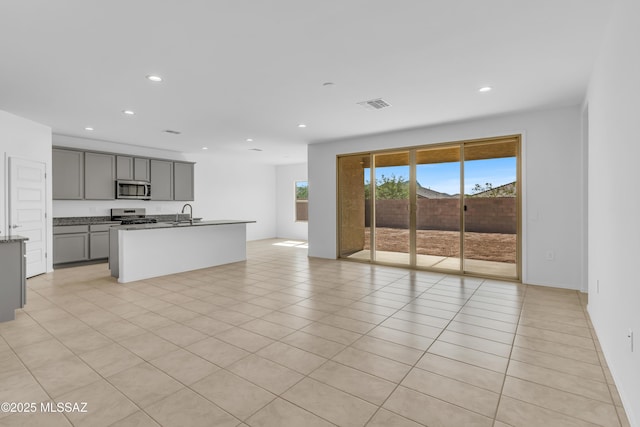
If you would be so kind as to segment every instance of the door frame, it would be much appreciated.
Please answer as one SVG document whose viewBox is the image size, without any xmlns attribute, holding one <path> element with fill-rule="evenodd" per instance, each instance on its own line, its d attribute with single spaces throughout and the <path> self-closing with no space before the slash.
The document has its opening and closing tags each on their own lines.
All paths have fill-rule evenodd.
<svg viewBox="0 0 640 427">
<path fill-rule="evenodd" d="M 522 227 L 523 207 L 526 199 L 523 193 L 523 163 L 522 159 L 524 152 L 523 142 L 525 138 L 524 132 L 520 133 L 483 138 L 444 142 L 416 146 L 400 147 L 338 155 L 336 159 L 336 225 L 337 241 L 336 253 L 338 258 L 355 262 L 360 262 L 401 267 L 442 273 L 513 281 L 521 283 L 523 279 L 523 267 L 526 261 L 522 257 L 525 238 Z M 507 140 L 515 138 L 516 146 L 516 270 L 516 277 L 497 276 L 486 274 L 464 271 L 464 235 L 465 231 L 464 198 L 464 146 L 474 144 L 488 144 Z M 342 230 L 341 210 L 339 158 L 343 157 L 358 156 L 370 156 L 370 183 L 375 184 L 375 174 L 374 155 L 394 153 L 408 151 L 410 172 L 409 179 L 410 186 L 409 203 L 409 265 L 377 261 L 375 255 L 375 189 L 371 190 L 370 209 L 371 220 L 370 235 L 370 260 L 342 257 L 340 247 L 340 234 Z M 461 260 L 459 270 L 434 269 L 417 265 L 416 242 L 416 213 L 417 205 L 416 184 L 416 152 L 421 149 L 427 149 L 441 147 L 452 147 L 456 145 L 460 147 L 461 156 L 460 163 L 460 254 Z"/>
</svg>

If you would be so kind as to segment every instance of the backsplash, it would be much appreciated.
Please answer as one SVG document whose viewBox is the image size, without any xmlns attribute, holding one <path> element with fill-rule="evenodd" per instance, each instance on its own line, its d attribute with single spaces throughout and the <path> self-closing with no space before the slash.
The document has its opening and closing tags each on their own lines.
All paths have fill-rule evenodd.
<svg viewBox="0 0 640 427">
<path fill-rule="evenodd" d="M 156 215 L 174 215 L 180 212 L 185 202 L 173 201 L 151 201 L 129 200 L 53 200 L 53 217 L 82 217 L 111 216 L 111 208 L 145 208 L 147 216 Z"/>
</svg>

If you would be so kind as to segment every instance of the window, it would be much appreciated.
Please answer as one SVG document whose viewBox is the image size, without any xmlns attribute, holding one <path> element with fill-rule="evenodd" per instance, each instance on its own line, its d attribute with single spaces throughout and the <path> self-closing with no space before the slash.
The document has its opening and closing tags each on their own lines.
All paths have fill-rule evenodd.
<svg viewBox="0 0 640 427">
<path fill-rule="evenodd" d="M 308 221 L 308 181 L 295 181 L 295 221 L 305 222 Z"/>
</svg>

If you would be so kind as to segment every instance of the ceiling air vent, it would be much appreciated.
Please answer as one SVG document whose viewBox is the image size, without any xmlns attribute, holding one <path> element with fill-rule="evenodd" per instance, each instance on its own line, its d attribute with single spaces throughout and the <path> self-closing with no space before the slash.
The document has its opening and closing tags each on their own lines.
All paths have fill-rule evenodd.
<svg viewBox="0 0 640 427">
<path fill-rule="evenodd" d="M 370 100 L 367 101 L 359 102 L 357 104 L 362 106 L 363 107 L 368 110 L 379 110 L 390 106 L 392 105 L 380 98 L 376 99 Z"/>
<path fill-rule="evenodd" d="M 171 134 L 178 135 L 182 133 L 179 131 L 168 129 L 166 130 L 163 131 L 163 132 Z"/>
</svg>

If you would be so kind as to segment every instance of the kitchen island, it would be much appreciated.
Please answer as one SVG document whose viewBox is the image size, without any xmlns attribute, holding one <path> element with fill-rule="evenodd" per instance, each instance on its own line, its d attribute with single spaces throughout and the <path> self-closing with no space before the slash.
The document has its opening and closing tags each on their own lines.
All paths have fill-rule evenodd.
<svg viewBox="0 0 640 427">
<path fill-rule="evenodd" d="M 109 266 L 112 276 L 117 278 L 119 283 L 124 283 L 231 263 L 246 260 L 246 224 L 256 222 L 241 220 L 219 220 L 213 221 L 142 224 L 115 226 L 109 230 Z"/>
</svg>

